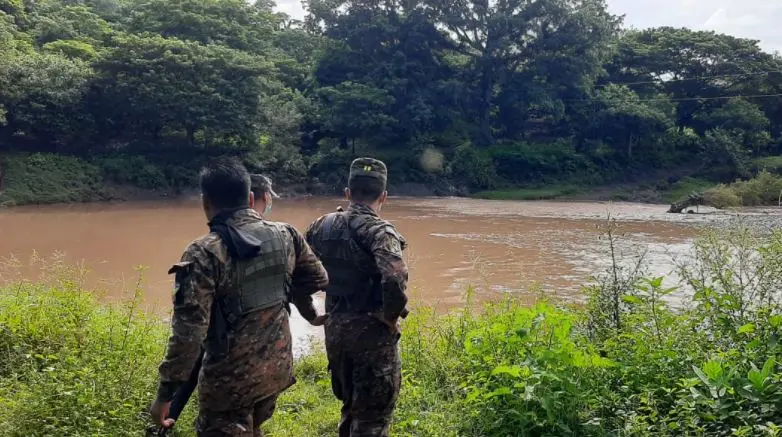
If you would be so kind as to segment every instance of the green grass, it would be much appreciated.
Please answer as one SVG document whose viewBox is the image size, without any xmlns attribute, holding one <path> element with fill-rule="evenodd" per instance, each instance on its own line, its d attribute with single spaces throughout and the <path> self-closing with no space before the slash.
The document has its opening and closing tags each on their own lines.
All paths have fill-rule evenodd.
<svg viewBox="0 0 782 437">
<path fill-rule="evenodd" d="M 758 171 L 763 170 L 767 170 L 773 173 L 782 173 L 782 156 L 770 156 L 766 157 L 757 158 L 752 161 L 752 167 Z"/>
<path fill-rule="evenodd" d="M 620 259 L 613 274 L 601 275 L 587 289 L 589 304 L 577 307 L 542 300 L 529 307 L 509 298 L 473 312 L 469 308 L 442 316 L 426 306 L 415 308 L 402 327 L 403 386 L 392 428 L 393 436 L 415 437 L 694 436 L 779 436 L 782 428 L 782 357 L 782 307 L 774 292 L 782 275 L 782 231 L 762 236 L 740 227 L 704 233 L 697 243 L 685 272 L 701 274 L 704 282 L 685 282 L 687 310 L 673 311 L 661 299 L 673 291 L 662 286 L 662 278 L 645 278 L 623 268 Z M 146 425 L 143 413 L 154 395 L 158 363 L 163 355 L 168 326 L 138 310 L 140 286 L 130 292 L 128 301 L 111 307 L 99 302 L 90 290 L 83 289 L 80 273 L 58 264 L 46 267 L 47 276 L 36 282 L 14 282 L 0 287 L 0 435 L 9 437 L 66 436 L 138 436 Z M 270 436 L 335 436 L 340 406 L 332 396 L 324 354 L 318 352 L 296 362 L 298 383 L 281 396 L 276 413 L 265 429 Z M 194 408 L 191 403 L 180 420 L 175 435 L 193 437 Z"/>
<path fill-rule="evenodd" d="M 554 199 L 579 194 L 580 189 L 574 186 L 568 185 L 551 185 L 553 186 L 520 188 L 513 189 L 484 191 L 473 194 L 472 197 L 477 198 L 491 200 L 541 200 Z"/>
<path fill-rule="evenodd" d="M 666 190 L 661 193 L 663 200 L 667 203 L 671 203 L 679 201 L 685 198 L 694 192 L 701 192 L 714 186 L 714 182 L 709 181 L 701 178 L 686 177 L 673 184 Z"/>
</svg>

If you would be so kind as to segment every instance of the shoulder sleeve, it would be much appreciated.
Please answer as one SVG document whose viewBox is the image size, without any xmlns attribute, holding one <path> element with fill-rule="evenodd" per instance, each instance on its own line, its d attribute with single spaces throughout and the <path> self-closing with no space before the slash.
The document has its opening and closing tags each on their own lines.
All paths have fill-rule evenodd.
<svg viewBox="0 0 782 437">
<path fill-rule="evenodd" d="M 393 225 L 387 222 L 382 222 L 370 228 L 369 240 L 371 241 L 370 248 L 382 277 L 383 291 L 383 306 L 386 319 L 393 320 L 398 318 L 404 310 L 408 299 L 406 293 L 408 278 L 408 270 L 402 252 L 406 247 L 406 241 Z"/>
<path fill-rule="evenodd" d="M 313 305 L 311 295 L 325 288 L 328 284 L 328 278 L 327 273 L 321 262 L 315 255 L 302 235 L 292 225 L 285 225 L 293 241 L 295 259 L 291 279 L 290 300 L 297 308 L 303 317 L 307 320 L 311 320 L 316 317 L 317 313 Z"/>
<path fill-rule="evenodd" d="M 216 259 L 199 244 L 194 242 L 186 250 L 180 260 L 169 269 L 169 273 L 174 275 L 173 310 L 170 336 L 165 357 L 159 368 L 161 387 L 159 394 L 163 398 L 167 397 L 165 386 L 171 387 L 171 383 L 179 383 L 186 381 L 199 355 L 207 333 L 217 280 Z"/>
</svg>

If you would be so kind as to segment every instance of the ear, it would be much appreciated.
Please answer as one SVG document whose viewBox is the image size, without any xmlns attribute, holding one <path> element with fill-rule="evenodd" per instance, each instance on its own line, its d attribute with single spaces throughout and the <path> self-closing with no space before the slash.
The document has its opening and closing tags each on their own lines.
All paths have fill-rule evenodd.
<svg viewBox="0 0 782 437">
<path fill-rule="evenodd" d="M 385 203 L 387 199 L 387 195 L 388 195 L 387 191 L 384 191 L 381 195 L 379 199 L 379 204 L 381 204 L 381 205 Z"/>
<path fill-rule="evenodd" d="M 255 204 L 255 196 L 253 192 L 251 191 L 249 194 L 248 203 L 250 208 L 254 208 Z"/>
<path fill-rule="evenodd" d="M 351 193 L 349 188 L 345 188 L 344 190 L 345 198 L 347 201 L 351 201 Z"/>
<path fill-rule="evenodd" d="M 211 213 L 211 205 L 206 197 L 204 197 L 202 193 L 200 196 L 202 207 L 207 216 Z"/>
</svg>

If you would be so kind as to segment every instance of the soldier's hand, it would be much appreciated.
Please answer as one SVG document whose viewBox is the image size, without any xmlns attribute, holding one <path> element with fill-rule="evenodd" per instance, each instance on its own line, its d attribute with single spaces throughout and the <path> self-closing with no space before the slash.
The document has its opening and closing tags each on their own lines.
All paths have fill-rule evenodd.
<svg viewBox="0 0 782 437">
<path fill-rule="evenodd" d="M 175 420 L 168 418 L 171 402 L 160 402 L 157 398 L 152 404 L 150 408 L 150 414 L 153 422 L 158 425 L 162 426 L 165 428 L 170 428 L 174 426 Z"/>
<path fill-rule="evenodd" d="M 329 314 L 327 313 L 325 314 L 319 315 L 310 321 L 308 322 L 313 326 L 323 326 L 328 319 L 329 318 Z"/>
<path fill-rule="evenodd" d="M 391 320 L 386 319 L 384 313 L 382 311 L 374 313 L 369 313 L 369 315 L 377 319 L 383 323 L 390 328 L 393 333 L 397 335 L 401 335 L 401 326 L 398 318 Z"/>
</svg>

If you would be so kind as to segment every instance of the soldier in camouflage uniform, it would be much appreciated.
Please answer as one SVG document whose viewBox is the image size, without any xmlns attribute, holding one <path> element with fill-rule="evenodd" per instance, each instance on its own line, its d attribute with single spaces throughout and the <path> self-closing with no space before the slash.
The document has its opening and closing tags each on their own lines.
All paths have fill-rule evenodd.
<svg viewBox="0 0 782 437">
<path fill-rule="evenodd" d="M 276 199 L 280 197 L 273 189 L 271 179 L 265 175 L 259 174 L 251 174 L 251 189 L 254 195 L 255 202 L 254 209 L 260 213 L 264 217 L 268 216 L 272 208 L 273 199 Z"/>
<path fill-rule="evenodd" d="M 406 289 L 408 277 L 407 267 L 402 257 L 406 244 L 405 240 L 392 224 L 379 218 L 378 214 L 386 200 L 387 168 L 382 162 L 369 158 L 359 158 L 352 163 L 346 195 L 350 202 L 348 210 L 335 212 L 319 218 L 311 225 L 306 234 L 307 241 L 326 267 L 329 275 L 329 285 L 326 289 L 326 309 L 329 316 L 325 325 L 325 340 L 334 393 L 343 403 L 339 432 L 339 437 L 388 437 L 391 419 L 401 385 L 401 363 L 397 344 L 401 334 L 398 319 L 406 314 Z"/>
<path fill-rule="evenodd" d="M 254 200 L 250 192 L 250 176 L 240 162 L 230 159 L 222 159 L 204 167 L 200 176 L 204 210 L 209 221 L 210 233 L 192 242 L 169 272 L 175 274 L 174 312 L 172 319 L 172 331 L 165 358 L 159 368 L 160 382 L 156 399 L 150 410 L 153 421 L 166 427 L 174 425 L 167 415 L 172 397 L 178 386 L 187 380 L 203 345 L 205 352 L 199 377 L 199 414 L 196 431 L 199 437 L 231 436 L 236 437 L 263 436 L 260 425 L 271 417 L 278 395 L 294 383 L 291 335 L 285 303 L 289 301 L 295 304 L 303 317 L 315 325 L 322 324 L 326 317 L 317 315 L 311 296 L 328 284 L 326 272 L 300 233 L 290 225 L 265 221 L 253 208 Z"/>
</svg>

